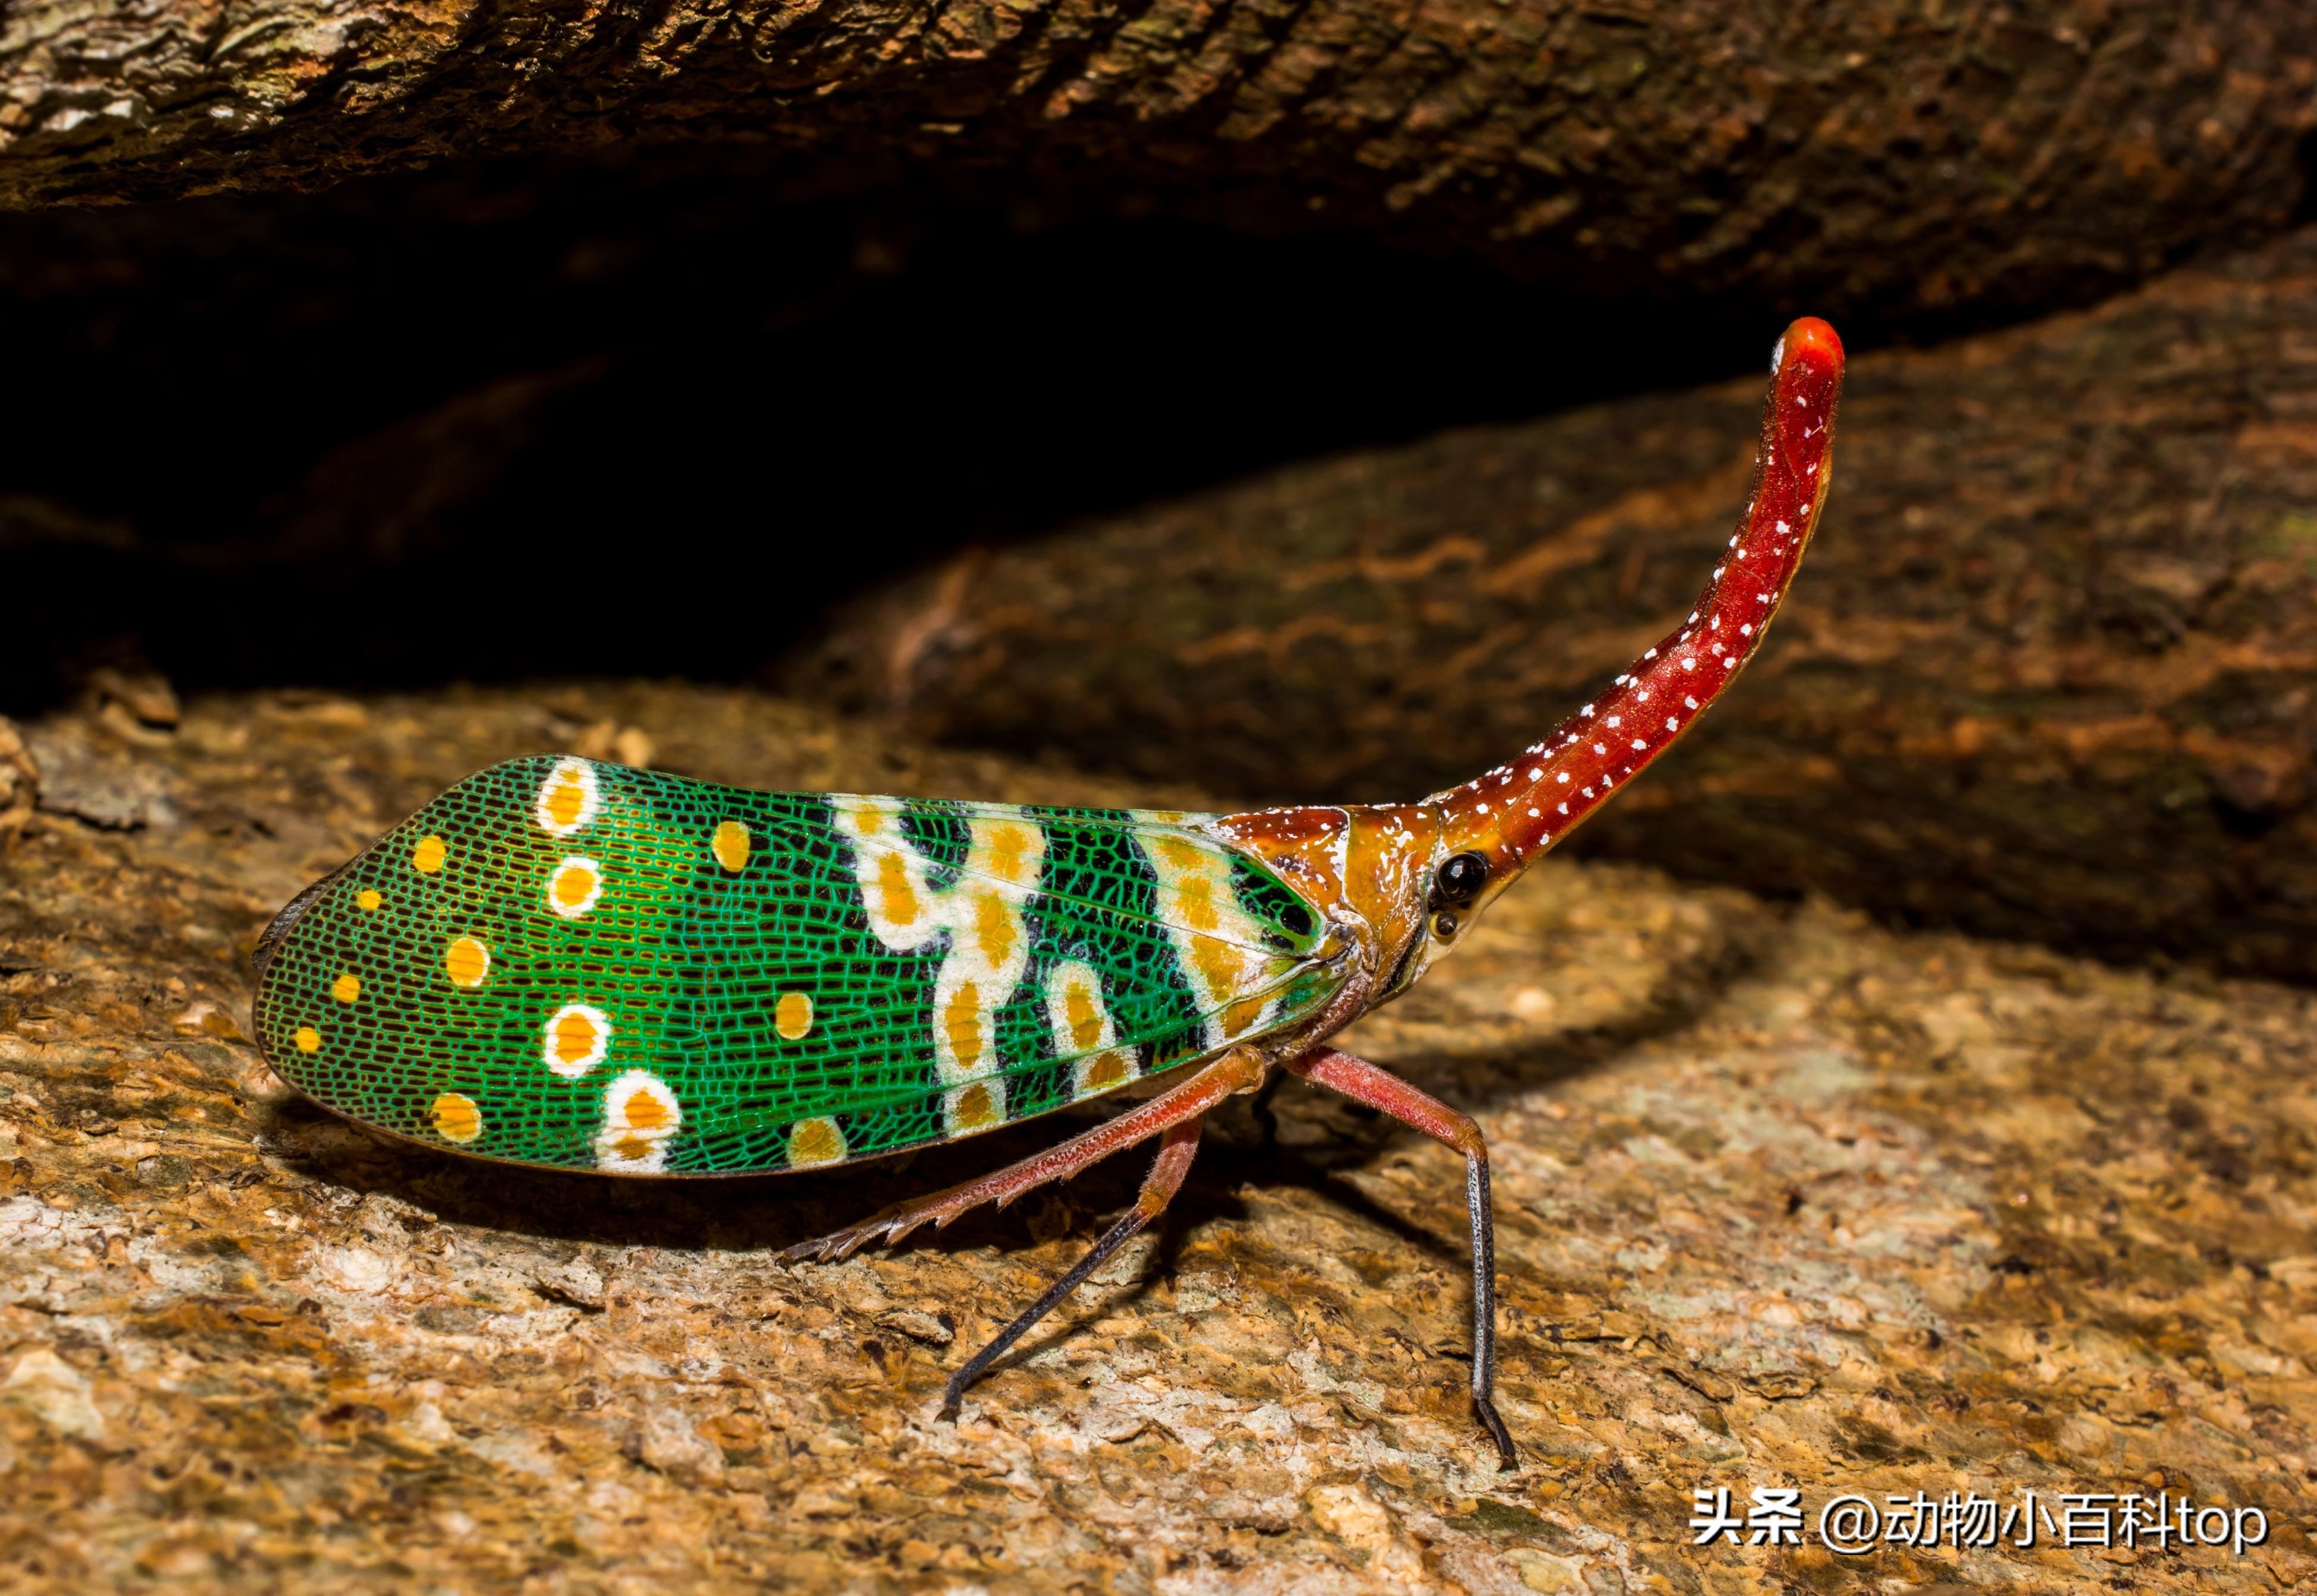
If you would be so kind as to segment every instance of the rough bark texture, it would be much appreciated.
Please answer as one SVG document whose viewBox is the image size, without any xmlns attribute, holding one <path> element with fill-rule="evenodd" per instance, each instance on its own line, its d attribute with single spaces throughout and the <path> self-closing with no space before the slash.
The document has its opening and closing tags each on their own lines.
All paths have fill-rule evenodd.
<svg viewBox="0 0 2317 1596">
<path fill-rule="evenodd" d="M 2098 311 L 1931 351 L 1857 360 L 1844 399 L 1832 502 L 1778 631 L 1728 701 L 1579 844 L 1778 893 L 1807 889 L 1930 921 L 2129 958 L 2158 953 L 2302 980 L 2317 970 L 2317 230 L 2219 267 L 2185 271 Z M 1758 379 L 1303 467 L 1024 547 L 969 554 L 855 611 L 793 679 L 901 713 L 917 734 L 1039 751 L 1153 778 L 1193 779 L 1249 798 L 1409 797 L 1468 776 L 1553 725 L 1686 611 L 1743 503 L 1760 401 Z"/>
<path fill-rule="evenodd" d="M 1976 0 L 1928 13 L 1910 1 L 1754 11 L 1687 0 L 1607 7 L 1550 0 L 1312 0 L 1312 4 L 984 0 L 938 7 L 881 0 L 659 6 L 311 0 L 119 4 L 27 0 L 0 31 L 0 200 L 16 204 L 168 198 L 227 186 L 299 187 L 458 156 L 729 142 L 838 163 L 818 174 L 924 161 L 1009 173 L 1110 196 L 1136 186 L 1269 227 L 1348 226 L 1498 261 L 1576 288 L 1691 300 L 1728 297 L 1909 318 L 2035 306 L 2136 278 L 2188 247 L 2282 226 L 2304 183 L 2295 158 L 2317 85 L 2317 17 L 2302 0 L 2251 0 L 2193 15 L 2152 0 Z"/>
<path fill-rule="evenodd" d="M 1139 1159 L 896 1255 L 788 1269 L 768 1251 L 883 1200 L 1033 1146 L 1043 1126 L 882 1169 L 790 1182 L 624 1183 L 511 1173 L 382 1145 L 288 1098 L 241 1036 L 253 937 L 276 904 L 444 781 L 505 753 L 572 743 L 729 780 L 1076 800 L 1123 796 L 1104 782 L 886 745 L 799 708 L 739 695 L 631 687 L 355 700 L 282 695 L 176 706 L 156 682 L 116 677 L 90 710 L 28 728 L 43 793 L 0 878 L 0 1583 L 22 1592 L 103 1589 L 1101 1591 L 1726 1592 L 1875 1588 L 2273 1592 L 2310 1582 L 2317 1413 L 2317 998 L 2286 987 L 2125 972 L 1934 934 L 1892 934 L 1815 903 L 1786 912 L 1624 866 L 1553 864 L 1499 907 L 1419 994 L 1364 1026 L 1354 1044 L 1477 1112 L 1495 1145 L 1506 1330 L 1501 1396 L 1525 1465 L 1500 1476 L 1466 1413 L 1462 1171 L 1447 1155 L 1294 1089 L 1277 1145 L 1212 1148 L 1168 1225 L 972 1395 L 955 1427 L 928 1418 L 944 1371 L 1067 1261 L 1131 1190 Z M 1694 1491 L 1796 1485 L 1811 1511 L 1835 1493 L 2185 1493 L 2198 1504 L 2264 1509 L 2272 1537 L 2252 1550 L 1883 1549 L 1869 1556 L 1689 1543 Z"/>
</svg>

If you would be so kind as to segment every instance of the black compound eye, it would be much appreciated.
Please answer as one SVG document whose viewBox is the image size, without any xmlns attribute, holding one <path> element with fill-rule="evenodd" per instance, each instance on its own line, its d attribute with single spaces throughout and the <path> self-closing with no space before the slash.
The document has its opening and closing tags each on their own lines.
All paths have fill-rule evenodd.
<svg viewBox="0 0 2317 1596">
<path fill-rule="evenodd" d="M 1468 851 L 1452 857 L 1440 867 L 1436 878 L 1436 883 L 1442 898 L 1459 905 L 1470 905 L 1486 884 L 1488 867 L 1486 860 L 1479 852 Z"/>
<path fill-rule="evenodd" d="M 1452 940 L 1458 931 L 1460 923 L 1457 915 L 1453 910 L 1441 910 L 1432 917 L 1431 929 L 1433 935 L 1441 941 Z"/>
</svg>

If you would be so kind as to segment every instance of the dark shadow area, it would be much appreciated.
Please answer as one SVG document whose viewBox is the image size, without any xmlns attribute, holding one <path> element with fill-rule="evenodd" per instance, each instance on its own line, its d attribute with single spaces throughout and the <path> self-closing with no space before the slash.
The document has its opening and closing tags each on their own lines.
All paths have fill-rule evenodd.
<svg viewBox="0 0 2317 1596">
<path fill-rule="evenodd" d="M 0 709 L 26 713 L 63 694 L 91 663 L 142 655 L 185 689 L 268 682 L 369 688 L 536 673 L 544 660 L 595 673 L 748 676 L 840 598 L 962 542 L 1000 540 L 1298 458 L 1728 374 L 1757 365 L 1774 307 L 1712 307 L 1613 314 L 1494 273 L 1325 232 L 1272 236 L 1146 215 L 1132 196 L 1072 209 L 922 188 L 829 200 L 702 173 L 522 166 L 445 170 L 295 196 L 0 218 L 0 343 L 12 352 L 0 423 L 13 443 L 0 486 L 0 563 L 12 590 L 45 595 L 0 663 Z"/>
</svg>

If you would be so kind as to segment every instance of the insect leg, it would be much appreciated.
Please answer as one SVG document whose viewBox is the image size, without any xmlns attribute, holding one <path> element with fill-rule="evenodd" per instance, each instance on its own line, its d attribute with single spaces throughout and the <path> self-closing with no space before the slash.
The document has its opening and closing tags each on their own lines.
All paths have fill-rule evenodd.
<svg viewBox="0 0 2317 1596">
<path fill-rule="evenodd" d="M 1134 1205 L 1123 1215 L 1075 1265 L 968 1361 L 946 1384 L 940 1416 L 954 1421 L 962 1395 L 998 1358 L 1161 1213 L 1183 1184 L 1197 1150 L 1202 1121 L 1195 1117 L 1170 1126 Z"/>
<path fill-rule="evenodd" d="M 1197 1118 L 1234 1092 L 1249 1090 L 1261 1082 L 1265 1067 L 1259 1056 L 1250 1048 L 1236 1048 L 1222 1054 L 1177 1086 L 1093 1129 L 994 1172 L 944 1190 L 899 1203 L 829 1235 L 790 1247 L 780 1255 L 785 1261 L 831 1261 L 845 1258 L 869 1243 L 893 1244 L 926 1222 L 941 1229 L 969 1210 L 986 1202 L 1002 1207 L 1040 1184 L 1071 1176 L 1101 1159 L 1185 1120 Z"/>
<path fill-rule="evenodd" d="M 1337 1050 L 1321 1050 L 1288 1062 L 1288 1071 L 1375 1109 L 1433 1137 L 1465 1157 L 1473 1264 L 1473 1346 L 1472 1393 L 1477 1415 L 1496 1444 L 1505 1471 L 1518 1467 L 1515 1448 L 1492 1399 L 1495 1329 L 1493 1224 L 1489 1155 L 1481 1132 L 1475 1121 L 1376 1065 Z"/>
</svg>

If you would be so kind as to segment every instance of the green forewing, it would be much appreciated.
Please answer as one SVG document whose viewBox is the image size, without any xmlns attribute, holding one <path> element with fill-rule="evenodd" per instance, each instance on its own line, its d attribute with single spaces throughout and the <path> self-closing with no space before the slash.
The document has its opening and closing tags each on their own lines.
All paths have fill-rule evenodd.
<svg viewBox="0 0 2317 1596">
<path fill-rule="evenodd" d="M 260 1044 L 293 1084 L 327 1105 L 380 1128 L 513 1162 L 640 1173 L 737 1172 L 830 1163 L 962 1136 L 1045 1111 L 1311 1014 L 1333 995 L 1338 977 L 1319 958 L 1325 928 L 1313 908 L 1260 864 L 1205 832 L 1198 816 L 742 790 L 579 759 L 540 757 L 500 764 L 453 787 L 283 913 L 263 943 L 255 1020 Z"/>
</svg>

